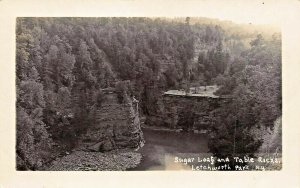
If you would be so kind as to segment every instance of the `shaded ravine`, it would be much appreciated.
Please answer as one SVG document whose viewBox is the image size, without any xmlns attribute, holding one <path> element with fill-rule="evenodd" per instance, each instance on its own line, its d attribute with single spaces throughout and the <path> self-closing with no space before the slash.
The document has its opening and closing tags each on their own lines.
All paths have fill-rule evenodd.
<svg viewBox="0 0 300 188">
<path fill-rule="evenodd" d="M 190 169 L 190 167 L 186 165 L 179 163 L 174 162 L 175 157 L 183 157 L 200 156 L 200 155 L 204 156 L 208 154 L 207 135 L 203 134 L 185 133 L 180 133 L 172 131 L 160 130 L 152 130 L 144 127 L 143 131 L 146 142 L 143 148 L 141 148 L 138 152 L 142 154 L 142 160 L 140 164 L 136 167 L 128 170 L 132 171 L 155 170 L 175 170 Z"/>
</svg>

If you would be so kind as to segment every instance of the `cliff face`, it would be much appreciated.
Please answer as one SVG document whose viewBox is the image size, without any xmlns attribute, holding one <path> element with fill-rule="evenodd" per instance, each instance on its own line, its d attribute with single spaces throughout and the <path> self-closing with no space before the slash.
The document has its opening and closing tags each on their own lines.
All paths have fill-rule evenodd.
<svg viewBox="0 0 300 188">
<path fill-rule="evenodd" d="M 82 144 L 85 149 L 92 151 L 107 151 L 120 148 L 134 148 L 136 149 L 143 146 L 144 142 L 143 134 L 141 130 L 138 109 L 138 101 L 133 101 L 132 99 L 126 98 L 125 102 L 119 103 L 117 95 L 113 89 L 109 90 L 103 91 L 103 99 L 101 105 L 95 109 L 95 123 L 89 127 L 86 133 L 82 137 Z"/>
<path fill-rule="evenodd" d="M 207 131 L 214 118 L 213 112 L 223 103 L 230 102 L 230 99 L 217 97 L 218 98 L 206 97 L 179 96 L 171 95 L 164 95 L 162 99 L 159 103 L 159 113 L 151 115 L 151 113 L 147 118 L 146 124 L 150 126 L 160 126 L 167 127 L 173 129 L 181 129 L 186 131 L 203 132 Z"/>
</svg>

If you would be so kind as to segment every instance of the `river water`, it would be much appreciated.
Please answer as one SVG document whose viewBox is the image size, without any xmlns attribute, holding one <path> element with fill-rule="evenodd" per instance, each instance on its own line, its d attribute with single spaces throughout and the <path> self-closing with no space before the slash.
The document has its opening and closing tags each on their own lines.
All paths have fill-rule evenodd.
<svg viewBox="0 0 300 188">
<path fill-rule="evenodd" d="M 137 170 L 135 171 L 144 170 L 189 170 L 190 166 L 180 163 L 175 163 L 175 157 L 206 156 L 208 155 L 207 138 L 206 134 L 182 133 L 163 130 L 159 130 L 143 129 L 143 131 L 146 142 L 143 148 L 141 148 L 138 152 L 142 154 L 143 157 L 141 163 L 137 167 L 129 170 Z"/>
</svg>

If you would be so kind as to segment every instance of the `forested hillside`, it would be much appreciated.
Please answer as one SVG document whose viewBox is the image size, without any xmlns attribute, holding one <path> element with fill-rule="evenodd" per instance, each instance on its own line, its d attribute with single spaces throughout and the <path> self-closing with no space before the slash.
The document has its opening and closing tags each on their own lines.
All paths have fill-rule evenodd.
<svg viewBox="0 0 300 188">
<path fill-rule="evenodd" d="M 157 113 L 157 104 L 163 92 L 169 89 L 181 89 L 190 84 L 205 85 L 217 84 L 223 87 L 217 93 L 223 95 L 231 95 L 235 100 L 228 106 L 223 106 L 214 113 L 215 122 L 212 126 L 215 134 L 210 139 L 210 149 L 214 154 L 231 153 L 233 145 L 233 135 L 237 135 L 234 140 L 236 153 L 253 153 L 260 147 L 262 140 L 257 139 L 247 130 L 257 126 L 273 126 L 273 122 L 281 115 L 281 37 L 279 33 L 269 33 L 237 26 L 233 31 L 231 22 L 226 28 L 226 21 L 222 24 L 208 23 L 209 19 L 186 18 L 182 19 L 120 18 L 18 18 L 16 33 L 16 70 L 17 100 L 16 104 L 17 118 L 17 167 L 25 166 L 30 169 L 36 169 L 43 165 L 52 154 L 53 148 L 58 146 L 63 149 L 76 147 L 77 137 L 84 133 L 93 120 L 90 115 L 91 107 L 101 104 L 102 96 L 101 89 L 113 87 L 122 95 L 135 96 L 140 102 L 140 112 L 145 116 L 151 113 Z M 75 97 L 80 99 L 78 103 L 74 104 Z"/>
</svg>

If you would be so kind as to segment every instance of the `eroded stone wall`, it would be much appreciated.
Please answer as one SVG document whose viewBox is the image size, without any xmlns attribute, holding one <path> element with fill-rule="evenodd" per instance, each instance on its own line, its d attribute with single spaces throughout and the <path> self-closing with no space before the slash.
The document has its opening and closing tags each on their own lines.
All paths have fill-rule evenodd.
<svg viewBox="0 0 300 188">
<path fill-rule="evenodd" d="M 138 148 L 143 146 L 144 141 L 143 134 L 141 130 L 138 109 L 138 102 L 133 102 L 133 100 L 127 97 L 121 104 L 114 89 L 108 90 L 103 90 L 103 99 L 100 106 L 96 108 L 95 119 L 95 123 L 89 127 L 86 133 L 82 137 L 82 142 L 83 148 L 92 151 L 107 151 L 115 149 L 124 148 Z"/>
<path fill-rule="evenodd" d="M 226 103 L 231 101 L 231 99 L 219 97 L 220 98 L 204 97 L 178 96 L 170 95 L 164 95 L 159 103 L 158 108 L 159 113 L 155 114 L 150 114 L 147 118 L 146 124 L 150 126 L 160 126 L 169 128 L 174 129 L 181 129 L 187 131 L 201 132 L 202 131 L 204 132 L 208 130 L 214 118 L 214 111 L 222 105 L 222 103 Z"/>
</svg>

